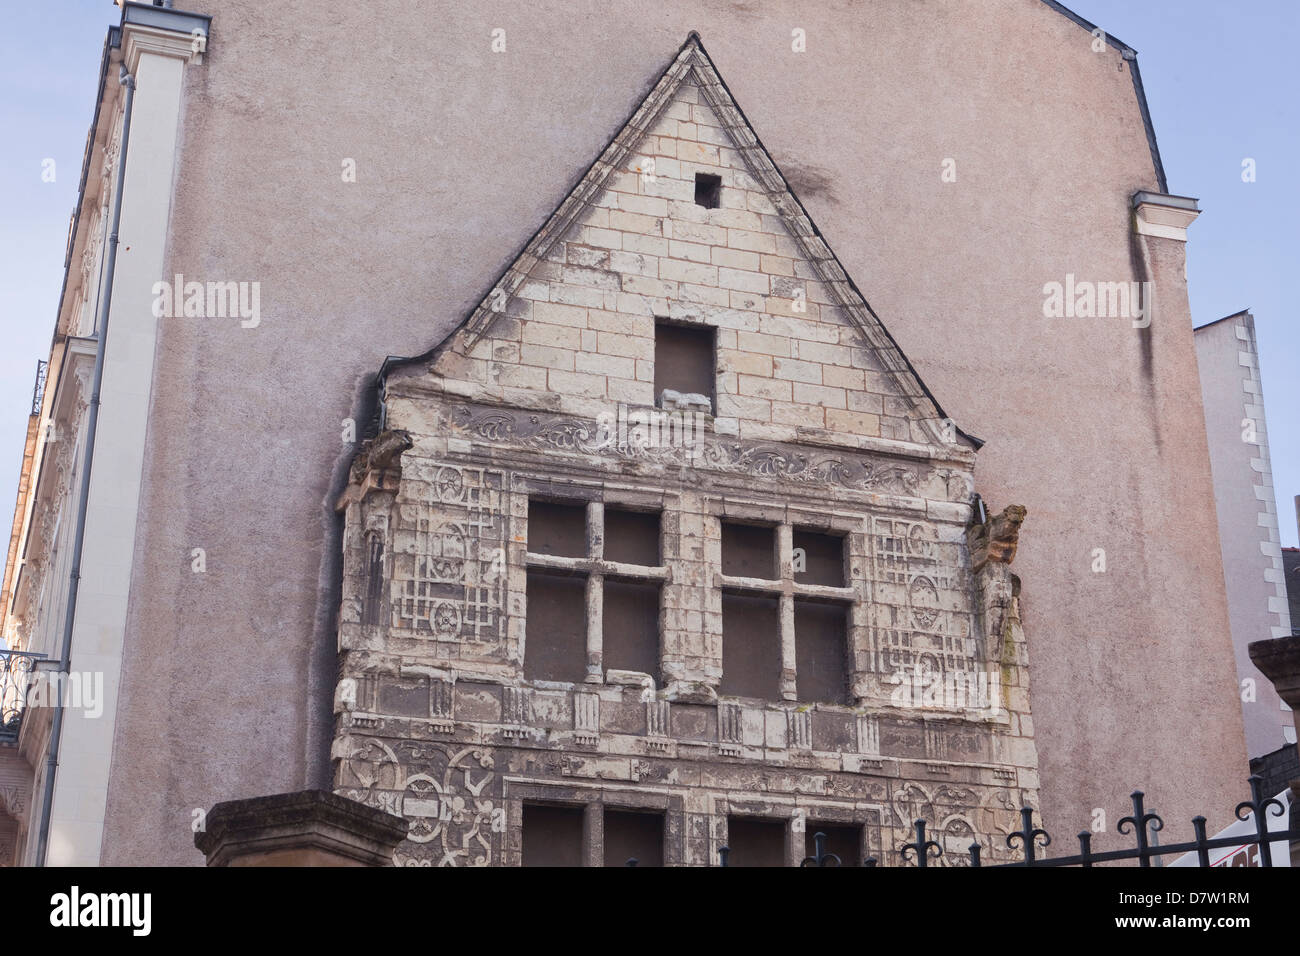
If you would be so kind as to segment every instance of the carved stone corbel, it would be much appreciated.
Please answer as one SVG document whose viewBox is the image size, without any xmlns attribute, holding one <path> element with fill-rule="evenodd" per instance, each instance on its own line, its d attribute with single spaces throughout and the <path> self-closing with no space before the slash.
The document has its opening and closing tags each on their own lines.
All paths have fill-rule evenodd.
<svg viewBox="0 0 1300 956">
<path fill-rule="evenodd" d="M 348 512 L 348 524 L 355 529 L 345 542 L 344 575 L 355 582 L 351 596 L 345 599 L 341 614 L 341 623 L 358 625 L 367 632 L 386 625 L 388 617 L 387 587 L 391 547 L 390 534 L 393 524 L 393 511 L 401 479 L 401 455 L 413 445 L 411 437 L 406 431 L 394 430 L 384 432 L 362 445 L 351 465 L 348 485 L 336 504 L 336 510 Z M 347 646 L 355 634 L 341 640 Z"/>
<path fill-rule="evenodd" d="M 0 811 L 14 819 L 22 828 L 27 825 L 29 787 L 21 784 L 0 786 Z"/>
<path fill-rule="evenodd" d="M 337 505 L 337 510 L 344 510 L 349 503 L 362 501 L 374 492 L 386 492 L 394 496 L 399 488 L 401 474 L 400 456 L 414 444 L 409 433 L 403 430 L 389 430 L 364 443 L 354 459 L 351 467 L 348 486 Z"/>
<path fill-rule="evenodd" d="M 984 658 L 990 662 L 1002 660 L 1012 621 L 1013 603 L 1019 595 L 1020 581 L 1008 568 L 1016 554 L 1019 532 L 1027 513 L 1025 506 L 1009 505 L 1000 514 L 987 516 L 984 521 L 979 521 L 980 507 L 975 509 L 975 521 L 967 529 L 967 538 L 976 585 L 979 617 L 982 624 L 984 640 Z"/>
<path fill-rule="evenodd" d="M 1008 565 L 1013 561 L 1016 553 L 1020 528 L 1027 514 L 1026 507 L 1018 505 L 1009 505 L 1000 514 L 988 516 L 982 523 L 977 516 L 967 530 L 967 537 L 972 563 L 972 571 L 977 573 L 990 562 L 1000 563 Z"/>
</svg>

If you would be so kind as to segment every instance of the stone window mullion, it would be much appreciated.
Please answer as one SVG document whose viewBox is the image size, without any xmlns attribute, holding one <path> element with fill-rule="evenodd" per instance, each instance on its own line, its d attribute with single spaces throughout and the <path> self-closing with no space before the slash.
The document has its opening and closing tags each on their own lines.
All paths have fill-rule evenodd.
<svg viewBox="0 0 1300 956">
<path fill-rule="evenodd" d="M 603 805 L 598 798 L 590 800 L 584 807 L 583 814 L 583 867 L 602 867 L 604 863 L 604 842 Z"/>
<path fill-rule="evenodd" d="M 797 701 L 797 686 L 794 601 L 793 594 L 787 591 L 780 596 L 781 698 L 788 701 Z"/>
<path fill-rule="evenodd" d="M 850 674 L 850 701 L 855 706 L 865 706 L 872 680 L 877 677 L 878 662 L 872 640 L 872 593 L 868 570 L 869 556 L 867 550 L 868 537 L 866 533 L 853 533 L 848 535 L 846 561 L 846 583 L 853 591 L 847 640 Z M 870 855 L 864 847 L 863 859 Z"/>
<path fill-rule="evenodd" d="M 782 698 L 791 701 L 797 700 L 797 687 L 794 604 L 793 529 L 790 523 L 782 523 L 777 528 L 776 542 L 778 575 L 781 589 L 779 616 L 780 620 L 781 673 L 780 686 Z"/>
<path fill-rule="evenodd" d="M 587 503 L 587 553 L 592 565 L 586 584 L 586 683 L 602 683 L 604 679 L 603 658 L 603 634 L 604 574 L 602 568 L 604 553 L 604 507 L 602 502 L 595 501 Z"/>
<path fill-rule="evenodd" d="M 595 569 L 587 576 L 586 587 L 586 672 L 585 683 L 601 683 L 603 679 L 603 655 L 602 638 L 603 616 L 603 573 Z"/>
</svg>

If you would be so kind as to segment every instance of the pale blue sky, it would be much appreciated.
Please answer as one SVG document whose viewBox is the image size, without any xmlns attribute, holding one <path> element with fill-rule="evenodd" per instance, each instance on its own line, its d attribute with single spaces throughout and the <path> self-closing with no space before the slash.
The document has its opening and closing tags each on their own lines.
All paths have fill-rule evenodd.
<svg viewBox="0 0 1300 956">
<path fill-rule="evenodd" d="M 1298 544 L 1292 499 L 1300 490 L 1300 329 L 1286 285 L 1300 268 L 1296 230 L 1300 215 L 1300 113 L 1296 50 L 1300 48 L 1300 5 L 1291 0 L 1244 3 L 1197 0 L 1075 0 L 1070 8 L 1136 49 L 1171 192 L 1199 197 L 1204 212 L 1190 230 L 1188 274 L 1194 322 L 1199 325 L 1248 307 L 1256 319 L 1283 544 Z M 94 101 L 101 51 L 107 27 L 119 19 L 111 0 L 50 0 L 37 4 L 4 0 L 6 28 L 0 35 L 0 127 L 9 131 L 0 154 L 0 288 L 0 330 L 9 346 L 0 354 L 0 511 L 7 526 L 14 498 L 36 361 L 47 356 L 62 279 L 64 247 Z M 1257 181 L 1243 184 L 1240 165 L 1246 156 L 1256 160 Z M 55 160 L 55 182 L 41 182 L 42 162 Z"/>
</svg>

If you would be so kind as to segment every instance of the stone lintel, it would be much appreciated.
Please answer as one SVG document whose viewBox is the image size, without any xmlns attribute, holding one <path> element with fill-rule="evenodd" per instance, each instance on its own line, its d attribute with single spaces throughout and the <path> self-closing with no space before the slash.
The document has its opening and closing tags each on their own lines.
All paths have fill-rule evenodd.
<svg viewBox="0 0 1300 956">
<path fill-rule="evenodd" d="M 205 854 L 207 866 L 391 866 L 394 848 L 406 838 L 409 823 L 403 818 L 323 790 L 307 790 L 218 803 L 207 815 L 205 831 L 195 834 L 195 846 Z"/>
</svg>

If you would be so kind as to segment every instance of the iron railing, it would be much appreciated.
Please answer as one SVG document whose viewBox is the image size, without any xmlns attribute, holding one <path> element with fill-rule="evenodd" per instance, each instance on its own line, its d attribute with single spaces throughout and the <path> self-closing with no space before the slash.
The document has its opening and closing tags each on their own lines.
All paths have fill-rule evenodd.
<svg viewBox="0 0 1300 956">
<path fill-rule="evenodd" d="M 0 741 L 13 740 L 17 738 L 26 701 L 30 675 L 33 671 L 36 661 L 43 659 L 46 655 L 4 649 L 0 649 Z"/>
<path fill-rule="evenodd" d="M 49 362 L 44 360 L 38 360 L 34 386 L 31 413 L 32 417 L 41 415 L 44 392 L 46 384 Z"/>
<path fill-rule="evenodd" d="M 1051 844 L 1051 836 L 1044 830 L 1034 826 L 1032 807 L 1021 807 L 1021 829 L 1006 836 L 1006 847 L 1022 852 L 1023 859 L 984 868 L 1017 867 L 1089 867 L 1106 862 L 1137 860 L 1140 867 L 1150 867 L 1153 858 L 1195 853 L 1199 867 L 1210 867 L 1210 850 L 1233 847 L 1257 847 L 1261 867 L 1273 867 L 1271 843 L 1300 841 L 1300 826 L 1268 830 L 1268 819 L 1276 820 L 1287 810 L 1278 799 L 1263 797 L 1261 776 L 1253 775 L 1248 778 L 1252 799 L 1237 804 L 1235 817 L 1243 822 L 1254 816 L 1255 834 L 1207 838 L 1206 818 L 1198 815 L 1191 820 L 1195 839 L 1189 842 L 1159 845 L 1151 837 L 1164 829 L 1164 822 L 1159 816 L 1145 808 L 1143 791 L 1134 791 L 1131 795 L 1133 814 L 1119 820 L 1118 829 L 1121 834 L 1134 834 L 1135 847 L 1099 852 L 1091 850 L 1091 832 L 1077 833 L 1081 853 L 1064 857 L 1044 857 L 1040 852 Z M 924 868 L 933 860 L 973 867 L 982 867 L 979 843 L 971 843 L 966 855 L 951 861 L 945 859 L 942 845 L 926 836 L 926 820 L 914 820 L 915 840 L 904 844 L 894 851 L 904 864 L 913 860 L 916 867 Z M 801 866 L 841 866 L 841 857 L 825 851 L 826 834 L 814 833 L 815 855 L 803 859 Z M 720 866 L 727 867 L 731 849 L 725 845 L 718 850 Z M 874 868 L 880 864 L 877 858 L 866 858 L 861 866 Z"/>
</svg>

